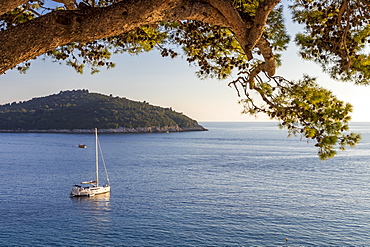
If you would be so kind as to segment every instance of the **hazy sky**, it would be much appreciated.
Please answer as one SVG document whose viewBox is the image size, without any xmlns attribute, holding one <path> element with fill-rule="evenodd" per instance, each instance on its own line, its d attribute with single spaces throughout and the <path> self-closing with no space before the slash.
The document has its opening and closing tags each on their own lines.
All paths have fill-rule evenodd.
<svg viewBox="0 0 370 247">
<path fill-rule="evenodd" d="M 139 101 L 146 101 L 154 105 L 169 107 L 199 121 L 264 121 L 269 119 L 262 115 L 255 119 L 254 117 L 240 114 L 242 107 L 237 103 L 239 99 L 234 89 L 227 86 L 229 80 L 220 81 L 216 80 L 199 80 L 195 74 L 196 68 L 190 67 L 185 60 L 179 57 L 174 59 L 161 57 L 158 51 L 148 53 L 137 56 L 124 55 L 114 56 L 112 60 L 117 64 L 116 68 L 109 70 L 104 69 L 98 74 L 90 75 L 88 70 L 82 75 L 76 73 L 72 68 L 47 61 L 36 60 L 26 74 L 22 75 L 15 71 L 9 71 L 4 75 L 0 76 L 0 104 L 29 100 L 34 97 L 44 96 L 57 93 L 62 90 L 87 89 L 91 92 L 97 92 L 126 98 Z M 353 105 L 354 109 L 352 116 L 352 121 L 365 121 L 370 122 L 369 110 L 370 106 L 370 87 L 355 86 L 351 83 L 335 82 L 322 73 L 320 67 L 311 62 L 304 61 L 297 56 L 295 46 L 291 45 L 283 57 L 283 66 L 278 69 L 277 75 L 281 75 L 288 79 L 300 79 L 305 74 L 318 77 L 319 84 L 333 92 L 340 99 Z M 293 34 L 297 29 L 297 25 L 289 24 L 287 29 L 294 39 Z"/>
</svg>

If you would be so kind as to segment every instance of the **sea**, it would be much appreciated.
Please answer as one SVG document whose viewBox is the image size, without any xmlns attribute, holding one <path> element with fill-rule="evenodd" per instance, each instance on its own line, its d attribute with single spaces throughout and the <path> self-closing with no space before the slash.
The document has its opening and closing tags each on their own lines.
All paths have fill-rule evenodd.
<svg viewBox="0 0 370 247">
<path fill-rule="evenodd" d="M 73 185 L 82 181 L 95 179 L 94 134 L 18 133 L 0 133 L 0 246 L 370 246 L 370 123 L 351 123 L 351 130 L 362 135 L 362 141 L 357 147 L 338 152 L 337 156 L 324 162 L 319 159 L 314 144 L 298 137 L 287 137 L 286 130 L 279 130 L 275 122 L 205 122 L 201 124 L 210 131 L 171 133 L 134 134 L 103 134 L 99 136 L 111 184 L 111 193 L 87 198 L 71 198 L 69 194 Z M 87 148 L 77 148 L 80 143 L 86 144 Z"/>
</svg>

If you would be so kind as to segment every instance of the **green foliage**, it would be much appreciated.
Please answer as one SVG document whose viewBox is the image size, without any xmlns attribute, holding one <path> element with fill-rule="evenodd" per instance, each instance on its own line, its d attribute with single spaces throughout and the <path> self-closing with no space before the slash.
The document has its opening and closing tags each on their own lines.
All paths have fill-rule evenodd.
<svg viewBox="0 0 370 247">
<path fill-rule="evenodd" d="M 270 42 L 272 50 L 274 51 L 274 54 L 275 60 L 278 66 L 280 66 L 282 62 L 280 58 L 281 57 L 281 53 L 287 49 L 287 46 L 290 40 L 290 36 L 288 34 L 287 36 L 287 31 L 284 23 L 283 14 L 283 6 L 281 5 L 276 8 L 270 13 L 264 33 L 264 34 L 269 42 Z"/>
<path fill-rule="evenodd" d="M 106 129 L 122 127 L 131 128 L 159 126 L 162 127 L 167 126 L 194 127 L 198 125 L 196 121 L 189 118 L 181 113 L 176 112 L 168 108 L 163 108 L 145 103 L 132 101 L 125 98 L 113 97 L 95 93 L 90 93 L 86 90 L 66 91 L 46 97 L 36 98 L 26 102 L 8 104 L 0 106 L 0 129 L 13 130 L 22 129 L 26 130 L 39 129 L 90 129 L 95 128 Z"/>
<path fill-rule="evenodd" d="M 33 4 L 32 6 L 26 5 L 17 8 L 13 10 L 8 12 L 0 17 L 0 19 L 2 26 L 0 30 L 4 30 L 10 26 L 18 25 L 18 24 L 27 22 L 35 18 L 35 13 L 30 9 L 35 8 L 35 9 L 40 8 L 38 4 Z"/>
<path fill-rule="evenodd" d="M 315 83 L 315 79 L 305 75 L 303 79 L 297 82 L 290 82 L 278 77 L 274 78 L 276 85 L 275 89 L 266 83 L 257 83 L 256 90 L 265 98 L 264 101 L 268 103 L 266 106 L 256 106 L 250 98 L 240 101 L 244 106 L 244 111 L 253 114 L 263 112 L 272 118 L 280 121 L 280 127 L 287 129 L 290 135 L 299 135 L 303 138 L 311 139 L 316 141 L 316 145 L 319 149 L 318 153 L 320 158 L 324 160 L 328 158 L 332 158 L 336 153 L 335 148 L 337 144 L 342 151 L 347 146 L 353 147 L 361 139 L 359 135 L 354 133 L 347 133 L 350 119 L 349 115 L 352 110 L 352 106 L 339 100 L 329 91 L 320 87 Z"/>
<path fill-rule="evenodd" d="M 166 38 L 167 38 L 167 34 L 158 30 L 155 28 L 148 26 L 143 26 L 130 32 L 117 36 L 104 39 L 104 43 L 109 44 L 109 48 L 113 50 L 115 54 L 116 53 L 123 53 L 127 52 L 131 54 L 137 54 L 143 52 L 148 52 L 152 50 L 156 46 L 160 46 L 160 44 L 164 43 Z"/>
<path fill-rule="evenodd" d="M 301 49 L 300 54 L 304 59 L 311 60 L 321 65 L 324 71 L 328 73 L 333 79 L 345 81 L 352 81 L 357 84 L 370 85 L 370 58 L 369 54 L 370 32 L 370 17 L 369 6 L 364 3 L 365 1 L 356 0 L 352 1 L 322 1 L 296 0 L 291 7 L 293 14 L 293 19 L 298 22 L 305 25 L 305 32 L 297 35 L 295 40 L 297 44 Z"/>
<path fill-rule="evenodd" d="M 73 43 L 59 47 L 46 53 L 44 59 L 50 57 L 53 62 L 57 62 L 61 64 L 64 60 L 65 64 L 75 69 L 77 73 L 83 73 L 85 66 L 90 69 L 91 75 L 100 72 L 99 68 L 104 67 L 108 69 L 116 67 L 114 63 L 110 61 L 111 55 L 121 53 L 138 54 L 144 52 L 148 52 L 156 48 L 162 51 L 161 56 L 168 56 L 167 51 L 172 52 L 171 57 L 175 57 L 177 55 L 172 50 L 168 50 L 160 45 L 166 42 L 167 34 L 149 26 L 144 26 L 118 36 L 111 37 L 85 44 Z"/>
<path fill-rule="evenodd" d="M 257 50 L 252 50 L 256 58 L 249 61 L 245 53 L 231 30 L 221 27 L 195 21 L 177 21 L 169 23 L 164 23 L 158 28 L 167 34 L 168 38 L 166 39 L 167 43 L 174 44 L 182 48 L 183 52 L 186 56 L 189 63 L 200 68 L 197 72 L 198 77 L 203 78 L 210 78 L 225 79 L 230 76 L 233 71 L 244 71 L 249 68 L 252 68 L 263 61 L 260 56 L 262 54 Z M 281 52 L 285 50 L 290 39 L 286 32 L 282 14 L 283 8 L 279 5 L 270 15 L 267 21 L 266 28 L 263 35 L 271 45 L 276 60 L 279 66 L 281 63 L 280 58 Z M 253 14 L 249 11 L 255 11 L 258 6 L 258 1 L 234 1 L 235 7 L 242 12 L 242 16 L 248 16 L 247 18 L 253 18 Z"/>
<path fill-rule="evenodd" d="M 164 30 L 168 33 L 168 41 L 182 47 L 184 53 L 187 57 L 187 61 L 191 64 L 199 67 L 198 76 L 202 78 L 212 77 L 213 78 L 223 79 L 229 76 L 234 68 L 238 67 L 243 69 L 247 67 L 246 61 L 246 57 L 237 41 L 230 30 L 223 28 L 209 25 L 194 21 L 186 21 L 182 22 L 164 23 L 163 26 Z"/>
<path fill-rule="evenodd" d="M 113 68 L 115 65 L 114 63 L 109 61 L 111 55 L 110 51 L 104 43 L 98 41 L 87 44 L 72 43 L 64 46 L 59 47 L 53 50 L 46 53 L 47 56 L 51 57 L 53 62 L 61 63 L 61 61 L 65 61 L 65 64 L 74 68 L 78 73 L 82 74 L 86 64 L 90 69 L 92 74 L 99 72 L 99 67 Z"/>
<path fill-rule="evenodd" d="M 252 16 L 255 16 L 255 14 L 259 5 L 259 1 L 257 0 L 233 0 L 233 3 L 236 9 L 239 9 L 237 10 L 244 13 L 248 13 Z"/>
</svg>

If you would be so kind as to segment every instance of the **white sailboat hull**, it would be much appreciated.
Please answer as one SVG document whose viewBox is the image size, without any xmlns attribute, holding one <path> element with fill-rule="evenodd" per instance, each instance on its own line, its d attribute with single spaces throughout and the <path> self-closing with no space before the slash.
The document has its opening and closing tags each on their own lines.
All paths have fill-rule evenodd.
<svg viewBox="0 0 370 247">
<path fill-rule="evenodd" d="M 88 197 L 100 194 L 102 194 L 110 192 L 110 186 L 99 186 L 97 187 L 76 187 L 72 188 L 71 195 L 72 196 L 88 196 Z"/>
</svg>

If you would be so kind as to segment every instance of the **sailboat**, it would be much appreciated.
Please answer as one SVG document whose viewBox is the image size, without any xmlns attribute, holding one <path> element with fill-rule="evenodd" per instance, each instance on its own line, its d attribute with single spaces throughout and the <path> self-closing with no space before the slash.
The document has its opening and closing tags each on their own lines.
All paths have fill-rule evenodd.
<svg viewBox="0 0 370 247">
<path fill-rule="evenodd" d="M 96 127 L 95 129 L 95 147 L 96 145 L 95 152 L 95 163 L 96 175 L 95 180 L 85 182 L 81 182 L 81 185 L 74 185 L 70 194 L 73 197 L 82 196 L 86 196 L 88 197 L 96 195 L 110 192 L 110 183 L 108 175 L 105 164 L 104 158 L 103 158 L 98 137 L 98 132 Z M 107 184 L 106 184 L 102 186 L 99 185 L 99 150 L 101 155 L 104 167 L 104 169 L 106 176 Z"/>
</svg>

